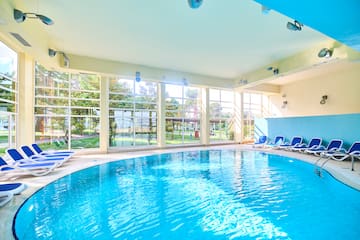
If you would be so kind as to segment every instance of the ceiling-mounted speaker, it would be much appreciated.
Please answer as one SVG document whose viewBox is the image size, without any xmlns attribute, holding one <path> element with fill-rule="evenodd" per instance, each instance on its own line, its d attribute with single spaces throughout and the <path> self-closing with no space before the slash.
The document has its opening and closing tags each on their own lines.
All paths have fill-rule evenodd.
<svg viewBox="0 0 360 240">
<path fill-rule="evenodd" d="M 203 1 L 204 0 L 188 0 L 188 3 L 190 7 L 191 8 L 195 9 L 200 7 Z"/>
</svg>

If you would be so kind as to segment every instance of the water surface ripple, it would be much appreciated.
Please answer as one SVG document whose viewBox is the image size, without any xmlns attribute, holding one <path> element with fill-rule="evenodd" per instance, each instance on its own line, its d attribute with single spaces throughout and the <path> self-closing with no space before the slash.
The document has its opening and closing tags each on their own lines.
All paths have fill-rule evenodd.
<svg viewBox="0 0 360 240">
<path fill-rule="evenodd" d="M 360 229 L 358 225 L 360 218 L 360 192 L 348 187 L 334 179 L 325 172 L 324 177 L 320 178 L 314 174 L 312 165 L 290 158 L 257 152 L 233 150 L 212 150 L 210 151 L 195 151 L 158 155 L 129 159 L 102 165 L 83 170 L 64 177 L 44 187 L 27 200 L 18 212 L 13 226 L 18 239 L 105 239 L 197 239 L 202 240 L 209 239 L 360 239 Z"/>
</svg>

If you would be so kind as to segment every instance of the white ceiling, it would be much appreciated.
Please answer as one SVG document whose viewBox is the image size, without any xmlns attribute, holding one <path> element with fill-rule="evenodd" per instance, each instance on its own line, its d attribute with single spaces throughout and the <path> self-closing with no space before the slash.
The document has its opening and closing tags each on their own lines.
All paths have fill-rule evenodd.
<svg viewBox="0 0 360 240">
<path fill-rule="evenodd" d="M 286 27 L 286 23 L 293 20 L 272 11 L 266 15 L 261 12 L 261 6 L 256 2 L 249 0 L 205 0 L 202 6 L 198 9 L 190 9 L 186 0 L 108 0 L 104 1 L 96 0 L 14 0 L 14 6 L 26 12 L 36 12 L 52 18 L 55 22 L 54 26 L 37 25 L 48 33 L 49 46 L 70 54 L 94 57 L 104 59 L 144 65 L 225 78 L 234 78 L 239 77 L 248 72 L 299 52 L 328 39 L 326 36 L 305 26 L 301 32 L 291 32 Z"/>
</svg>

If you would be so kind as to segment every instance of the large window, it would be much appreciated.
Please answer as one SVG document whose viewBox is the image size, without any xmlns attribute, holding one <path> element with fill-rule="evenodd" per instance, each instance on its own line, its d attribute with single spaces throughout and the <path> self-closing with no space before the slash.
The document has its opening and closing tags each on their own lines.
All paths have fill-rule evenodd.
<svg viewBox="0 0 360 240">
<path fill-rule="evenodd" d="M 113 147 L 120 146 L 133 146 L 156 145 L 157 141 L 157 87 L 156 83 L 143 81 L 137 82 L 133 80 L 123 79 L 110 79 L 109 96 L 109 145 Z"/>
<path fill-rule="evenodd" d="M 279 115 L 279 112 L 268 99 L 270 98 L 266 95 L 258 93 L 244 92 L 243 95 L 243 119 L 244 141 L 252 141 L 259 136 L 264 134 L 255 124 L 255 119 L 258 118 L 269 117 Z"/>
<path fill-rule="evenodd" d="M 166 116 L 165 120 L 166 124 L 166 144 L 173 144 L 196 143 L 200 143 L 200 126 L 201 104 L 201 93 L 200 88 L 191 87 L 174 85 L 166 84 L 165 88 L 166 94 Z"/>
<path fill-rule="evenodd" d="M 98 76 L 85 74 L 72 74 L 55 71 L 50 71 L 36 63 L 35 70 L 35 126 L 36 142 L 40 144 L 45 148 L 57 148 L 61 149 L 72 148 L 95 148 L 99 147 L 99 128 L 100 106 L 100 82 Z"/>
<path fill-rule="evenodd" d="M 210 127 L 210 142 L 219 141 L 225 141 L 234 140 L 234 91 L 228 91 L 216 89 L 209 89 Z"/>
<path fill-rule="evenodd" d="M 15 146 L 15 131 L 17 112 L 17 88 L 17 62 L 18 60 L 17 53 L 11 49 L 1 42 L 0 43 L 0 153 L 4 153 L 7 148 Z"/>
</svg>

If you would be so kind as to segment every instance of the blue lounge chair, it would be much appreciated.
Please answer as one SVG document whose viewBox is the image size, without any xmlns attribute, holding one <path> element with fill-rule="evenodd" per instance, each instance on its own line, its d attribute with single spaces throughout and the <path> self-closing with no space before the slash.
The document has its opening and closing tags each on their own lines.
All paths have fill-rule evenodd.
<svg viewBox="0 0 360 240">
<path fill-rule="evenodd" d="M 297 151 L 302 152 L 302 151 L 314 149 L 320 146 L 322 141 L 322 139 L 320 138 L 312 138 L 310 142 L 308 143 L 310 144 L 307 144 L 303 143 L 295 146 L 290 149 L 293 151 Z"/>
<path fill-rule="evenodd" d="M 72 151 L 43 151 L 38 144 L 35 143 L 31 145 L 34 150 L 39 154 L 44 155 L 48 155 L 48 154 L 52 155 L 57 154 L 64 155 L 68 155 L 70 156 L 74 154 L 74 152 Z"/>
<path fill-rule="evenodd" d="M 11 183 L 9 184 L 0 184 L 0 207 L 1 207 L 11 200 L 14 194 L 19 194 L 24 190 L 26 189 L 26 185 L 21 183 Z"/>
<path fill-rule="evenodd" d="M 28 146 L 21 146 L 21 150 L 24 152 L 27 157 L 35 160 L 39 159 L 48 160 L 59 160 L 63 159 L 64 162 L 68 160 L 71 157 L 68 155 L 45 155 L 37 154 Z"/>
<path fill-rule="evenodd" d="M 4 206 L 7 203 L 12 199 L 13 195 L 11 192 L 0 192 L 0 207 Z"/>
<path fill-rule="evenodd" d="M 343 141 L 339 139 L 332 139 L 329 143 L 327 147 L 326 147 L 322 145 L 316 148 L 306 150 L 305 152 L 308 153 L 313 154 L 317 156 L 320 156 L 322 153 L 332 151 L 337 151 L 342 148 Z"/>
<path fill-rule="evenodd" d="M 15 162 L 15 164 L 13 164 L 9 165 L 1 156 L 0 158 L 0 174 L 5 174 L 11 172 L 11 173 L 16 172 L 24 173 L 26 174 L 30 174 L 34 176 L 43 176 L 53 171 L 58 165 L 58 164 L 53 162 L 35 163 L 31 163 L 29 162 L 25 163 Z"/>
<path fill-rule="evenodd" d="M 264 147 L 265 143 L 266 145 L 267 140 L 267 136 L 263 135 L 264 136 L 260 136 L 258 140 L 255 142 L 254 143 L 253 147 Z"/>
<path fill-rule="evenodd" d="M 293 137 L 290 143 L 287 143 L 281 144 L 277 147 L 280 149 L 288 149 L 293 147 L 296 146 L 300 145 L 302 142 L 302 137 L 296 136 L 294 137 Z"/>
<path fill-rule="evenodd" d="M 23 191 L 28 187 L 25 184 L 21 183 L 7 183 L 5 184 L 0 184 L 0 193 L 5 192 L 10 192 L 14 195 L 20 194 Z"/>
<path fill-rule="evenodd" d="M 346 150 L 343 148 L 339 149 L 335 151 L 330 150 L 322 153 L 321 156 L 322 157 L 328 158 L 322 165 L 321 167 L 325 165 L 328 160 L 342 161 L 348 158 L 351 158 L 351 163 L 352 167 L 351 168 L 353 172 L 354 170 L 354 158 L 360 158 L 360 142 L 354 142 L 351 147 L 347 150 Z"/>
<path fill-rule="evenodd" d="M 36 156 L 32 157 L 27 157 L 25 158 L 18 150 L 14 149 L 7 149 L 6 151 L 10 158 L 16 162 L 25 163 L 32 163 L 30 164 L 39 163 L 49 162 L 56 163 L 58 167 L 59 166 L 64 162 L 67 160 L 63 158 L 58 157 L 60 158 L 50 157 L 52 158 L 41 157 L 41 158 Z"/>
<path fill-rule="evenodd" d="M 276 136 L 273 142 L 270 142 L 265 146 L 270 147 L 276 147 L 283 143 L 285 140 L 286 139 L 282 136 Z"/>
</svg>

